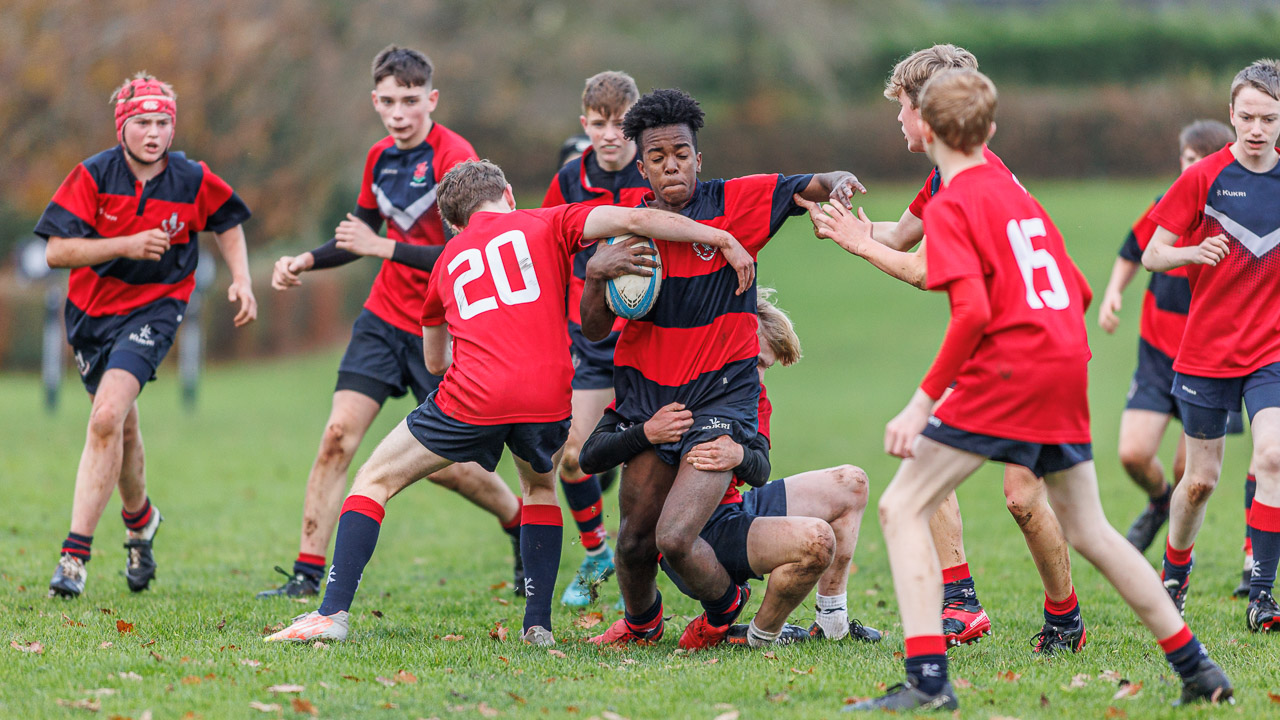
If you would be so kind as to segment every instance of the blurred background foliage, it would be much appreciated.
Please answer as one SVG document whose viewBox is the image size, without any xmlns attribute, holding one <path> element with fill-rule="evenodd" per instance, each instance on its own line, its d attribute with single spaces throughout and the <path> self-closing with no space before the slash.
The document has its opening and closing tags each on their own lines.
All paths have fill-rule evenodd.
<svg viewBox="0 0 1280 720">
<path fill-rule="evenodd" d="M 72 165 L 114 142 L 109 93 L 126 75 L 144 68 L 174 83 L 180 97 L 176 148 L 207 162 L 237 188 L 256 211 L 249 232 L 256 246 L 283 237 L 305 245 L 323 240 L 353 201 L 366 148 L 383 134 L 368 102 L 370 59 L 391 41 L 423 50 L 434 59 L 441 99 L 435 118 L 471 139 L 480 154 L 504 166 L 526 205 L 537 201 L 554 169 L 555 151 L 575 129 L 582 80 L 601 69 L 627 69 L 645 89 L 679 85 L 697 96 L 710 115 L 701 142 L 708 176 L 848 167 L 867 179 L 918 177 L 927 170 L 927 161 L 904 154 L 894 106 L 879 91 L 894 62 L 912 50 L 942 41 L 968 46 L 1001 88 L 1000 131 L 992 145 L 1023 176 L 1169 175 L 1177 128 L 1198 116 L 1226 118 L 1226 79 L 1251 59 L 1276 53 L 1280 14 L 1276 2 L 1143 0 L 1103 2 L 908 0 L 650 0 L 644 4 L 561 0 L 421 0 L 417 2 L 307 0 L 2 0 L 0 16 L 0 255 L 30 227 Z"/>
</svg>

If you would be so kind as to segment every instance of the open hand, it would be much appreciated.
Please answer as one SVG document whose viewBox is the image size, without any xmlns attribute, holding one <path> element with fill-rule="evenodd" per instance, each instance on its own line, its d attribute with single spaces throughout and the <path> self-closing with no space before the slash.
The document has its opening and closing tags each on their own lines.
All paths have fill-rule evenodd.
<svg viewBox="0 0 1280 720">
<path fill-rule="evenodd" d="M 257 316 L 257 303 L 249 279 L 233 281 L 228 290 L 228 300 L 233 303 L 239 302 L 239 308 L 234 320 L 235 327 L 241 327 L 255 320 Z"/>
</svg>

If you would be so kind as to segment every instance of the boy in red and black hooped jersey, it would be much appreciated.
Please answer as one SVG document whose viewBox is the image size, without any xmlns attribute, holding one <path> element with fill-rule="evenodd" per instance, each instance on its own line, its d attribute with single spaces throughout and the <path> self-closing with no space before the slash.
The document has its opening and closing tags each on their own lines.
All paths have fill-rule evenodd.
<svg viewBox="0 0 1280 720">
<path fill-rule="evenodd" d="M 758 391 L 755 292 L 735 293 L 734 273 L 714 247 L 678 245 L 654 238 L 662 258 L 663 290 L 650 314 L 625 324 L 614 354 L 617 412 L 631 422 L 644 422 L 665 406 L 677 402 L 693 414 L 693 426 L 676 442 L 662 444 L 637 456 L 624 470 L 631 489 L 620 496 L 621 524 L 617 572 L 633 636 L 619 640 L 644 639 L 661 621 L 661 601 L 654 583 L 657 554 L 662 553 L 703 603 L 706 612 L 687 627 L 680 644 L 689 649 L 721 643 L 748 596 L 735 585 L 699 532 L 727 489 L 731 473 L 700 471 L 683 461 L 692 447 L 725 435 L 742 445 L 756 436 Z M 757 175 L 728 180 L 700 181 L 696 134 L 703 124 L 703 112 L 692 97 L 678 89 L 657 90 L 641 98 L 625 116 L 624 131 L 639 145 L 639 166 L 652 188 L 646 206 L 675 211 L 709 226 L 726 229 L 755 257 L 788 217 L 803 212 L 793 201 L 794 195 L 846 203 L 861 186 L 850 172 L 795 176 Z M 604 338 L 615 321 L 604 300 L 605 281 L 622 273 L 613 261 L 630 249 L 615 245 L 600 247 L 589 264 L 582 302 L 583 333 L 589 338 Z"/>
<path fill-rule="evenodd" d="M 213 232 L 233 277 L 227 299 L 240 305 L 234 322 L 238 327 L 256 319 L 256 301 L 252 292 L 242 223 L 251 216 L 248 208 L 226 183 L 201 162 L 188 160 L 182 152 L 170 152 L 176 121 L 176 95 L 170 85 L 140 72 L 113 93 L 118 145 L 81 162 L 64 180 L 34 230 L 48 241 L 47 259 L 50 266 L 71 268 L 65 314 L 67 332 L 85 387 L 94 401 L 89 431 L 77 476 L 70 532 L 63 544 L 61 559 L 50 584 L 50 596 L 76 597 L 83 591 L 93 534 L 112 489 L 119 487 L 127 536 L 126 578 L 131 591 L 147 589 L 156 572 L 151 543 L 161 518 L 147 498 L 136 399 L 169 350 L 195 284 L 199 231 Z"/>
<path fill-rule="evenodd" d="M 337 227 L 334 238 L 311 252 L 279 258 L 275 266 L 272 286 L 281 291 L 300 284 L 302 272 L 344 265 L 367 255 L 384 260 L 340 362 L 330 415 L 307 482 L 298 556 L 281 587 L 259 593 L 259 597 L 313 595 L 318 592 L 347 477 L 347 470 L 363 437 L 387 398 L 411 393 L 420 404 L 439 385 L 440 377 L 429 373 L 423 361 L 421 331 L 418 315 L 434 265 L 449 238 L 436 201 L 438 183 L 453 166 L 477 157 L 467 140 L 432 119 L 440 94 L 433 84 L 434 65 L 423 53 L 391 45 L 374 57 L 372 103 L 389 135 L 368 150 L 355 210 Z M 487 498 L 484 508 L 498 519 L 512 544 L 517 584 L 521 573 L 518 551 L 519 501 L 501 478 L 471 462 L 444 469 L 435 479 L 470 496 Z M 378 235 L 385 221 L 386 237 Z"/>
<path fill-rule="evenodd" d="M 594 244 L 573 255 L 567 302 L 569 340 L 574 369 L 573 388 L 573 420 L 560 465 L 560 484 L 578 528 L 586 557 L 563 593 L 562 604 L 585 607 L 594 599 L 593 587 L 614 571 L 613 555 L 603 523 L 602 491 L 616 474 L 615 468 L 596 475 L 581 472 L 577 458 L 588 435 L 614 398 L 613 387 L 614 374 L 613 355 L 622 320 L 617 320 L 610 334 L 598 341 L 586 340 L 581 331 L 580 305 L 587 263 L 597 249 Z M 622 134 L 623 116 L 640 95 L 633 79 L 624 72 L 604 71 L 587 79 L 582 96 L 581 124 L 590 142 L 581 156 L 565 163 L 546 191 L 541 207 L 575 203 L 637 207 L 650 187 L 635 164 L 635 143 Z"/>
<path fill-rule="evenodd" d="M 1173 494 L 1164 562 L 1165 585 L 1178 604 L 1185 602 L 1192 566 L 1192 552 L 1208 499 L 1219 479 L 1229 412 L 1244 407 L 1249 412 L 1254 445 L 1252 465 L 1258 484 L 1247 522 L 1254 556 L 1246 618 L 1251 631 L 1280 630 L 1280 609 L 1272 594 L 1280 552 L 1280 468 L 1272 459 L 1280 455 L 1280 289 L 1280 158 L 1275 145 L 1280 136 L 1280 62 L 1261 59 L 1239 72 L 1232 83 L 1230 116 L 1237 140 L 1192 166 L 1182 174 L 1151 213 L 1156 229 L 1143 255 L 1144 266 L 1157 272 L 1185 266 L 1192 292 L 1187 322 L 1174 364 L 1173 394 L 1181 412 L 1187 449 L 1187 470 Z"/>
</svg>

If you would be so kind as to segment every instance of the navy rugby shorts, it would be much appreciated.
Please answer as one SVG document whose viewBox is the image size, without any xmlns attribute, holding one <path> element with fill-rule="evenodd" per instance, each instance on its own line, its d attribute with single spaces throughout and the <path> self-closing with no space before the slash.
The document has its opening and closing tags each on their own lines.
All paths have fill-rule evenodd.
<svg viewBox="0 0 1280 720">
<path fill-rule="evenodd" d="M 142 387 L 155 378 L 155 372 L 173 344 L 178 327 L 186 311 L 187 303 L 171 298 L 163 298 L 136 309 L 127 315 L 92 317 L 68 302 L 64 311 L 68 342 L 72 348 L 83 385 L 90 394 L 95 394 L 106 369 L 122 369 L 135 376 Z"/>
<path fill-rule="evenodd" d="M 1227 434 L 1231 412 L 1240 413 L 1242 399 L 1251 420 L 1263 408 L 1280 407 L 1280 363 L 1273 363 L 1258 369 L 1246 376 L 1234 378 L 1208 378 L 1178 373 L 1174 377 L 1172 392 L 1180 404 L 1185 434 L 1200 439 L 1216 439 Z"/>
<path fill-rule="evenodd" d="M 563 446 L 568 436 L 571 420 L 541 423 L 516 423 L 493 425 L 476 425 L 453 419 L 440 410 L 434 402 L 434 392 L 420 406 L 408 414 L 406 421 L 409 430 L 427 449 L 440 456 L 458 463 L 475 462 L 491 472 L 495 470 L 505 445 L 517 457 L 529 463 L 536 472 L 549 473 L 554 467 L 553 457 Z"/>
<path fill-rule="evenodd" d="M 1029 469 L 1038 477 L 1044 477 L 1047 473 L 1059 472 L 1093 459 L 1091 443 L 1075 444 L 1044 444 L 1015 440 L 965 431 L 948 425 L 931 416 L 922 434 L 930 439 L 948 446 L 983 456 L 995 462 L 1018 465 Z"/>
<path fill-rule="evenodd" d="M 392 325 L 365 308 L 354 322 L 351 338 L 339 366 L 336 390 L 351 390 L 366 395 L 381 404 L 389 397 L 399 398 L 411 391 L 419 405 L 438 387 L 441 377 L 432 374 L 426 369 L 421 337 Z"/>
</svg>

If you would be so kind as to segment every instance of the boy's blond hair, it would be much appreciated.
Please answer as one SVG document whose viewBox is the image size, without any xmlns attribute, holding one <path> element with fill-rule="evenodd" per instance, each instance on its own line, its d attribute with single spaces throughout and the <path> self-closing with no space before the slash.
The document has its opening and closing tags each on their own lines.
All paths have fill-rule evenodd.
<svg viewBox="0 0 1280 720">
<path fill-rule="evenodd" d="M 1239 92 L 1246 87 L 1251 87 L 1266 94 L 1275 100 L 1280 100 L 1280 61 L 1272 59 L 1259 59 L 1239 72 L 1233 80 L 1231 88 L 1231 101 L 1233 105 Z"/>
<path fill-rule="evenodd" d="M 989 138 L 997 104 L 996 86 L 983 74 L 974 69 L 946 70 L 934 76 L 921 91 L 920 98 L 921 117 L 929 126 L 939 140 L 952 149 L 967 153 L 985 143 Z"/>
<path fill-rule="evenodd" d="M 963 48 L 950 44 L 940 44 L 926 49 L 917 51 L 897 63 L 885 85 L 884 96 L 891 100 L 898 101 L 900 93 L 905 92 L 913 108 L 919 107 L 919 99 L 920 93 L 926 83 L 939 72 L 951 69 L 978 69 L 978 62 L 975 56 Z"/>
<path fill-rule="evenodd" d="M 781 365 L 790 366 L 799 361 L 802 356 L 800 341 L 788 314 L 770 301 L 776 290 L 766 287 L 757 287 L 757 311 L 759 323 L 758 333 L 768 345 Z"/>
<path fill-rule="evenodd" d="M 606 117 L 623 114 L 639 97 L 638 88 L 633 78 L 625 72 L 617 71 L 604 71 L 587 79 L 582 96 L 582 106 L 584 115 L 593 110 Z"/>
</svg>

